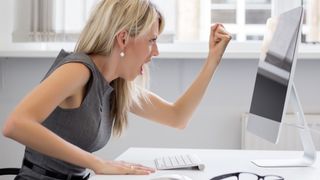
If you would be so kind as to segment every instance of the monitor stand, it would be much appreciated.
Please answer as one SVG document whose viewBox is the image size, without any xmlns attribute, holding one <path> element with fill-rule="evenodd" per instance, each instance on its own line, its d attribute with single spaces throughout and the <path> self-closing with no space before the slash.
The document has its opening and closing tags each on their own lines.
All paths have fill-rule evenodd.
<svg viewBox="0 0 320 180">
<path fill-rule="evenodd" d="M 302 143 L 304 152 L 303 156 L 299 158 L 293 159 L 268 159 L 254 160 L 251 162 L 260 167 L 303 167 L 312 165 L 315 162 L 316 158 L 316 151 L 311 135 L 309 128 L 305 119 L 305 118 L 296 89 L 294 83 L 293 84 L 292 89 L 290 94 L 290 98 L 293 108 L 293 109 L 297 116 L 296 120 L 297 122 L 297 126 L 295 126 L 299 128 L 300 139 Z"/>
</svg>

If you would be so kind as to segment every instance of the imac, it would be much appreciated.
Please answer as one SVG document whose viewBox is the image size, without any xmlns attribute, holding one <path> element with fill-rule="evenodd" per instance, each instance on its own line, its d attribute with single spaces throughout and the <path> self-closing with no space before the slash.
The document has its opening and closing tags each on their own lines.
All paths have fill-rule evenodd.
<svg viewBox="0 0 320 180">
<path fill-rule="evenodd" d="M 294 112 L 297 116 L 297 123 L 296 127 L 300 130 L 299 131 L 304 151 L 303 157 L 296 159 L 278 159 L 258 160 L 252 161 L 255 165 L 263 167 L 279 167 L 302 166 L 310 166 L 316 160 L 316 150 L 313 143 L 309 129 L 305 120 L 303 112 L 293 80 L 301 34 L 301 29 L 304 11 L 302 7 L 298 7 L 282 14 L 280 16 L 268 19 L 267 24 L 267 30 L 264 36 L 253 93 L 248 119 L 247 130 L 258 136 L 263 138 L 273 143 L 277 143 L 282 124 L 286 114 L 287 106 L 290 100 Z"/>
</svg>

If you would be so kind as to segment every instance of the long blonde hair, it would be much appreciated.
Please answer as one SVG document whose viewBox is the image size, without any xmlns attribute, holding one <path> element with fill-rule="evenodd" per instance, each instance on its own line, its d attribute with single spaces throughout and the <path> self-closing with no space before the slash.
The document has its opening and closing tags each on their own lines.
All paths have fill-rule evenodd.
<svg viewBox="0 0 320 180">
<path fill-rule="evenodd" d="M 127 30 L 131 37 L 136 37 L 145 33 L 149 30 L 154 22 L 159 21 L 159 32 L 162 33 L 164 26 L 164 21 L 163 17 L 157 8 L 148 0 L 101 0 L 92 12 L 88 21 L 81 33 L 74 52 L 83 52 L 87 54 L 95 54 L 109 56 L 112 52 L 117 34 L 123 30 Z M 113 131 L 114 135 L 120 136 L 124 128 L 128 125 L 127 114 L 133 102 L 139 104 L 139 97 L 143 97 L 143 88 L 139 88 L 135 82 L 127 81 L 121 78 L 117 78 L 110 83 L 114 90 L 111 96 L 111 118 L 114 118 Z M 148 79 L 148 73 L 144 73 L 144 77 L 141 79 Z"/>
</svg>

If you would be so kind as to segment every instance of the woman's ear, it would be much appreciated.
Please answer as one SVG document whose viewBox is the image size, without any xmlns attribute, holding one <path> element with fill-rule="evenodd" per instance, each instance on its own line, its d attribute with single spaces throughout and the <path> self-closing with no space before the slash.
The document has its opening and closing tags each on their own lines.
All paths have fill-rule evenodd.
<svg viewBox="0 0 320 180">
<path fill-rule="evenodd" d="M 122 31 L 121 31 L 117 34 L 116 39 L 118 44 L 120 48 L 120 49 L 124 49 L 126 46 L 128 42 L 129 38 L 129 36 L 128 31 L 124 30 Z"/>
</svg>

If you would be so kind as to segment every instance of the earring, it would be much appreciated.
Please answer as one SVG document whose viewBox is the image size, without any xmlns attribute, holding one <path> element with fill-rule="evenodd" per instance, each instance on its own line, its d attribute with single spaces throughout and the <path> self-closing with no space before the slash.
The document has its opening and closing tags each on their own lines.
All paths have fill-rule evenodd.
<svg viewBox="0 0 320 180">
<path fill-rule="evenodd" d="M 124 58 L 123 57 L 125 56 L 124 52 L 120 52 L 120 57 Z"/>
</svg>

